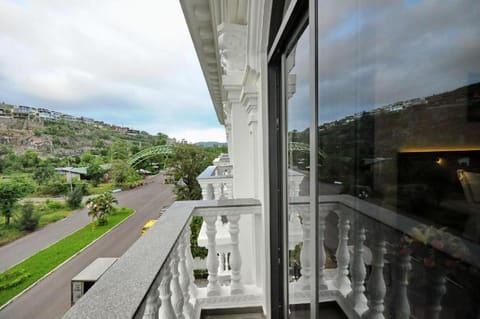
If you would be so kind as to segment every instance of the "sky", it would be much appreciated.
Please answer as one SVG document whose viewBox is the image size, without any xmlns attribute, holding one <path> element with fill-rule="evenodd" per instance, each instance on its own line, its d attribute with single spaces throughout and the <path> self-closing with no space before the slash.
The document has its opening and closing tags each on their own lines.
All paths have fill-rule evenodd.
<svg viewBox="0 0 480 319">
<path fill-rule="evenodd" d="M 152 134 L 161 132 L 178 139 L 185 139 L 190 142 L 209 141 L 225 142 L 225 130 L 218 122 L 180 5 L 179 1 L 135 0 L 89 0 L 75 1 L 53 0 L 0 0 L 0 101 L 11 104 L 45 108 L 73 115 L 89 117 L 109 123 L 146 131 Z"/>
</svg>

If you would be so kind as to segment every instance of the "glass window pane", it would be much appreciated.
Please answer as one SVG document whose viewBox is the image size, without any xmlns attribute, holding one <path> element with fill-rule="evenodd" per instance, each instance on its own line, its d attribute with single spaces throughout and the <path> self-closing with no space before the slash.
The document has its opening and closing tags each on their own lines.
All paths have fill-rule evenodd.
<svg viewBox="0 0 480 319">
<path fill-rule="evenodd" d="M 371 301 L 371 312 L 383 312 L 387 318 L 393 313 L 402 313 L 403 318 L 475 318 L 479 317 L 480 272 L 480 2 L 476 0 L 443 1 L 425 0 L 383 1 L 319 1 L 319 107 L 318 147 L 320 154 L 319 158 L 320 228 L 326 228 L 318 242 L 319 248 L 325 253 L 324 263 L 327 270 L 318 269 L 326 282 L 332 268 L 334 284 L 350 289 L 356 286 L 357 313 L 368 308 L 367 299 Z"/>
</svg>

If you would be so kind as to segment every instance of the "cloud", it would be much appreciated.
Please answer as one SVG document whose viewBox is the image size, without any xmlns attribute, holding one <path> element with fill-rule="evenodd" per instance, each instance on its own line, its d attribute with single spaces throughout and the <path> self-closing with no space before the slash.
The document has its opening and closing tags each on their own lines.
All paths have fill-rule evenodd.
<svg viewBox="0 0 480 319">
<path fill-rule="evenodd" d="M 175 1 L 142 0 L 141 2 L 129 0 L 115 0 L 66 2 L 61 0 L 29 1 L 19 1 L 0 0 L 0 99 L 8 103 L 42 106 L 72 114 L 78 114 L 110 122 L 134 123 L 136 128 L 170 134 L 169 125 L 174 122 L 176 127 L 188 130 L 189 126 L 199 125 L 207 129 L 220 129 L 179 3 Z M 204 124 L 197 124 L 197 120 L 202 120 Z"/>
</svg>

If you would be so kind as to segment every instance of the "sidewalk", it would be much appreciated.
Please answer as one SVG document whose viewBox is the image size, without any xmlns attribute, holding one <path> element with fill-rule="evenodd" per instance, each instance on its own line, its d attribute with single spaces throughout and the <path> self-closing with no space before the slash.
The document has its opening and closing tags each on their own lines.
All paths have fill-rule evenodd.
<svg viewBox="0 0 480 319">
<path fill-rule="evenodd" d="M 47 225 L 39 230 L 34 232 L 0 248 L 0 273 L 28 257 L 49 246 L 89 223 L 90 219 L 87 213 L 87 209 L 85 208 L 71 214 L 71 215 L 64 219 L 54 223 Z"/>
</svg>

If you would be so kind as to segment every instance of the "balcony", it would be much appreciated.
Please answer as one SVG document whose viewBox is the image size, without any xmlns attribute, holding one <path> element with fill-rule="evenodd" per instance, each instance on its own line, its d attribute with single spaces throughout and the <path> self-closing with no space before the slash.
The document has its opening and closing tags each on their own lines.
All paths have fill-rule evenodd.
<svg viewBox="0 0 480 319">
<path fill-rule="evenodd" d="M 252 199 L 232 199 L 228 200 L 175 202 L 150 231 L 136 242 L 118 261 L 67 314 L 64 318 L 200 318 L 202 311 L 210 309 L 223 309 L 249 307 L 263 307 L 266 314 L 266 295 L 262 280 L 242 278 L 242 269 L 265 261 L 264 257 L 259 260 L 244 258 L 239 239 L 239 233 L 251 233 L 252 229 L 241 229 L 239 221 L 250 216 L 261 215 L 260 202 Z M 317 234 L 319 262 L 318 273 L 320 286 L 318 293 L 320 303 L 335 301 L 349 318 L 452 318 L 452 310 L 458 319 L 458 305 L 473 305 L 466 298 L 473 298 L 467 282 L 476 283 L 479 277 L 471 269 L 478 269 L 480 251 L 477 245 L 463 241 L 452 235 L 468 252 L 450 268 L 440 267 L 429 267 L 414 248 L 403 251 L 399 250 L 400 239 L 422 225 L 409 218 L 348 195 L 328 195 L 320 197 Z M 300 256 L 301 267 L 299 276 L 289 276 L 290 304 L 308 304 L 311 296 L 311 266 L 310 254 L 305 253 L 312 247 L 310 219 L 306 202 L 301 200 L 291 204 L 291 212 L 300 218 L 302 250 Z M 193 275 L 190 242 L 189 222 L 192 216 L 203 216 L 206 225 L 208 281 L 206 287 L 197 287 Z M 219 216 L 226 216 L 231 245 L 228 266 L 230 277 L 220 284 L 219 275 L 220 264 L 217 246 L 221 245 L 216 235 Z M 434 250 L 448 261 L 448 256 L 458 256 L 458 251 L 451 251 L 447 245 Z M 334 266 L 327 264 L 327 259 L 334 259 Z"/>
<path fill-rule="evenodd" d="M 214 160 L 212 165 L 206 168 L 197 178 L 198 181 L 202 189 L 202 196 L 204 200 L 223 199 L 233 198 L 233 167 L 229 160 L 228 155 L 223 154 Z"/>
</svg>

